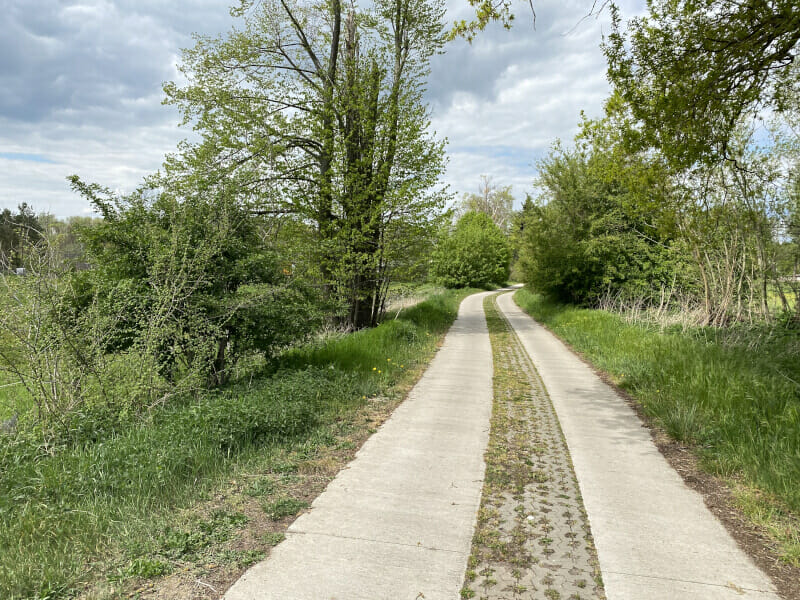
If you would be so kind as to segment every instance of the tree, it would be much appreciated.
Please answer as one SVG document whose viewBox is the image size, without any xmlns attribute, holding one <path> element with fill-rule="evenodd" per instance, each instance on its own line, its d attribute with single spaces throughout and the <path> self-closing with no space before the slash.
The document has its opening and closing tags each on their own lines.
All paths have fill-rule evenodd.
<svg viewBox="0 0 800 600">
<path fill-rule="evenodd" d="M 626 140 L 626 113 L 613 101 L 606 106 L 610 114 L 602 120 L 583 122 L 574 148 L 564 148 L 559 143 L 539 165 L 541 196 L 523 207 L 519 233 L 514 234 L 520 245 L 520 268 L 524 281 L 536 289 L 562 301 L 592 305 L 608 294 L 642 299 L 646 302 L 659 297 L 662 288 L 674 286 L 676 277 L 682 282 L 680 263 L 672 244 L 674 231 L 670 210 L 672 203 L 670 173 L 659 158 L 643 152 L 630 153 Z"/>
<path fill-rule="evenodd" d="M 511 192 L 512 186 L 500 187 L 492 181 L 491 177 L 482 174 L 478 193 L 464 194 L 461 200 L 459 213 L 464 214 L 468 212 L 480 212 L 489 215 L 493 222 L 504 232 L 508 231 L 512 221 L 514 197 Z"/>
<path fill-rule="evenodd" d="M 392 270 L 411 258 L 397 251 L 408 228 L 429 239 L 438 226 L 437 218 L 446 196 L 433 188 L 443 168 L 443 145 L 430 136 L 428 112 L 421 95 L 430 57 L 444 44 L 442 4 L 437 0 L 380 0 L 369 10 L 346 9 L 339 0 L 308 4 L 292 0 L 271 0 L 257 3 L 244 1 L 233 13 L 244 18 L 244 27 L 218 39 L 199 38 L 196 47 L 185 52 L 183 70 L 190 83 L 185 87 L 166 85 L 168 101 L 181 107 L 187 121 L 194 121 L 204 140 L 167 164 L 167 176 L 202 170 L 206 187 L 223 187 L 247 201 L 253 212 L 268 215 L 285 214 L 314 225 L 319 273 L 330 294 L 342 297 L 348 306 L 346 322 L 356 328 L 375 324 L 380 315 Z"/>
<path fill-rule="evenodd" d="M 26 248 L 42 239 L 43 233 L 42 225 L 30 206 L 25 203 L 18 205 L 18 213 L 13 215 L 9 209 L 4 209 L 0 214 L 0 266 L 11 268 L 23 266 L 25 261 L 24 255 Z"/>
<path fill-rule="evenodd" d="M 436 281 L 448 287 L 486 287 L 505 283 L 508 279 L 511 254 L 510 245 L 505 235 L 485 213 L 467 212 L 457 223 L 452 232 L 446 232 L 433 254 L 431 264 L 431 274 Z"/>
<path fill-rule="evenodd" d="M 73 276 L 72 293 L 65 299 L 66 319 L 93 305 L 108 331 L 105 353 L 131 352 L 152 359 L 160 375 L 170 381 L 199 376 L 215 386 L 224 382 L 233 361 L 250 352 L 260 352 L 269 357 L 278 349 L 304 338 L 320 320 L 312 288 L 297 280 L 291 264 L 265 241 L 257 219 L 235 198 L 200 192 L 186 197 L 184 187 L 166 187 L 156 192 L 144 189 L 121 199 L 96 185 L 87 185 L 73 175 L 72 187 L 84 196 L 103 214 L 103 221 L 78 230 L 93 269 Z"/>
<path fill-rule="evenodd" d="M 800 41 L 800 5 L 794 0 L 763 0 L 742 2 L 738 0 L 649 0 L 649 16 L 631 20 L 623 33 L 618 9 L 612 5 L 614 29 L 604 46 L 609 66 L 609 76 L 617 90 L 630 105 L 634 115 L 642 124 L 642 141 L 659 149 L 677 166 L 689 166 L 698 161 L 714 162 L 718 158 L 732 158 L 729 142 L 741 120 L 763 108 L 780 110 L 799 93 L 800 73 L 795 63 Z"/>
</svg>

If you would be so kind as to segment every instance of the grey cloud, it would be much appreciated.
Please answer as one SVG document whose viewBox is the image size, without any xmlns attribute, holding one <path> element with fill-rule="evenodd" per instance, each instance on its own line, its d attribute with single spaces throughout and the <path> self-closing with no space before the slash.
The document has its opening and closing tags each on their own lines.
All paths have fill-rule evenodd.
<svg viewBox="0 0 800 600">
<path fill-rule="evenodd" d="M 507 30 L 497 24 L 489 25 L 470 46 L 465 40 L 455 40 L 447 46 L 445 54 L 435 57 L 428 89 L 428 100 L 437 105 L 447 105 L 455 92 L 464 91 L 486 100 L 494 99 L 499 91 L 498 80 L 510 66 L 526 65 L 538 73 L 560 71 L 570 65 L 565 62 L 565 57 L 583 51 L 599 57 L 597 23 L 594 19 L 581 20 L 587 9 L 584 1 L 570 0 L 566 2 L 537 3 L 536 30 L 534 28 L 532 16 L 523 3 L 518 5 L 518 15 L 512 30 Z"/>
<path fill-rule="evenodd" d="M 39 122 L 52 118 L 80 120 L 85 113 L 89 117 L 98 110 L 131 110 L 130 106 L 123 106 L 123 100 L 150 98 L 163 82 L 174 77 L 174 56 L 180 46 L 190 44 L 191 27 L 231 21 L 220 3 L 213 8 L 209 2 L 190 3 L 184 2 L 113 3 L 105 0 L 89 2 L 14 2 L 6 0 L 0 3 L 0 26 L 4 32 L 0 47 L 0 115 L 20 121 Z M 132 117 L 153 118 L 146 110 L 140 115 L 135 114 L 139 109 L 134 105 Z M 220 26 L 210 28 L 215 33 Z"/>
<path fill-rule="evenodd" d="M 591 5 L 583 0 L 536 2 L 537 22 L 535 31 L 523 3 L 514 27 L 510 32 L 496 25 L 479 34 L 472 46 L 460 40 L 449 45 L 445 55 L 436 58 L 428 91 L 437 131 L 448 137 L 450 162 L 446 176 L 447 183 L 456 191 L 470 191 L 476 184 L 478 174 L 493 175 L 499 185 L 513 184 L 518 198 L 531 189 L 536 173 L 536 162 L 545 155 L 556 138 L 569 142 L 576 132 L 581 109 L 591 117 L 600 115 L 609 87 L 605 74 L 605 62 L 600 47 L 604 27 L 608 32 L 610 15 L 606 12 L 595 18 L 584 19 Z M 623 13 L 643 10 L 644 3 L 639 0 L 628 0 L 622 7 Z"/>
<path fill-rule="evenodd" d="M 61 216 L 84 213 L 88 206 L 70 192 L 64 177 L 76 172 L 88 180 L 129 191 L 141 182 L 142 177 L 158 168 L 167 152 L 173 151 L 177 142 L 192 132 L 177 127 L 178 115 L 174 109 L 162 106 L 162 82 L 176 78 L 175 62 L 181 48 L 192 45 L 191 33 L 214 35 L 230 28 L 232 21 L 225 2 L 217 0 L 24 0 L 0 0 L 0 94 L 0 151 L 10 154 L 43 154 L 54 162 L 46 164 L 0 158 L 0 208 L 15 206 L 20 201 Z"/>
</svg>

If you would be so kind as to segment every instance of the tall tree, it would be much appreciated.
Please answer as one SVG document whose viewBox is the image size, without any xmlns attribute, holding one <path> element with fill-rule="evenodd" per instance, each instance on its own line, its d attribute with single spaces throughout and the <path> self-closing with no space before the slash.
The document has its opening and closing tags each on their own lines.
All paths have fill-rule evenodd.
<svg viewBox="0 0 800 600">
<path fill-rule="evenodd" d="M 512 186 L 498 186 L 490 176 L 482 175 L 478 189 L 478 193 L 467 193 L 462 196 L 459 213 L 464 214 L 468 212 L 479 212 L 487 214 L 501 231 L 508 232 L 512 219 L 514 198 L 511 191 Z"/>
<path fill-rule="evenodd" d="M 485 287 L 501 285 L 508 280 L 511 255 L 510 245 L 506 235 L 498 228 L 487 214 L 476 212 L 467 212 L 458 221 L 450 231 L 445 231 L 431 259 L 431 274 L 436 281 L 450 288 L 468 287 Z"/>
<path fill-rule="evenodd" d="M 187 122 L 193 121 L 204 140 L 167 164 L 167 176 L 203 170 L 205 185 L 233 187 L 260 214 L 287 214 L 315 225 L 320 275 L 331 291 L 342 296 L 348 305 L 347 323 L 356 328 L 374 324 L 380 315 L 391 270 L 403 261 L 395 249 L 399 233 L 410 226 L 431 238 L 446 196 L 433 189 L 443 168 L 443 145 L 429 134 L 429 116 L 421 97 L 430 57 L 444 44 L 442 3 L 437 0 L 380 0 L 369 10 L 344 9 L 340 0 L 314 3 L 291 0 L 269 0 L 257 3 L 244 0 L 233 13 L 243 17 L 244 27 L 218 39 L 199 38 L 196 47 L 185 52 L 183 70 L 189 81 L 188 86 L 166 85 L 167 100 L 182 107 Z"/>
<path fill-rule="evenodd" d="M 613 97 L 607 105 L 607 116 L 600 120 L 584 120 L 574 148 L 565 148 L 559 143 L 539 165 L 538 187 L 542 190 L 535 202 L 526 202 L 521 220 L 521 231 L 514 236 L 520 245 L 520 270 L 525 281 L 537 289 L 563 301 L 594 304 L 608 294 L 648 300 L 658 297 L 662 288 L 674 285 L 676 277 L 682 278 L 682 265 L 678 263 L 672 244 L 674 229 L 671 210 L 674 203 L 670 173 L 659 156 L 644 152 L 630 153 L 628 143 L 627 113 Z"/>
<path fill-rule="evenodd" d="M 24 202 L 19 205 L 17 214 L 13 214 L 9 209 L 4 209 L 0 214 L 0 267 L 11 268 L 24 266 L 26 247 L 37 242 L 43 237 L 43 229 L 39 219 L 32 208 Z"/>
</svg>

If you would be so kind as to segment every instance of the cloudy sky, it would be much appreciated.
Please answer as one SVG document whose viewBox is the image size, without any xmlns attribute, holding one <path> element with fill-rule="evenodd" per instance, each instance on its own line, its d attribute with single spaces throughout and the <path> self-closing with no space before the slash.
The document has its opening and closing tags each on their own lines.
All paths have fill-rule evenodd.
<svg viewBox="0 0 800 600">
<path fill-rule="evenodd" d="M 192 45 L 191 33 L 216 34 L 228 30 L 233 23 L 223 0 L 0 0 L 0 161 L 0 209 L 26 202 L 38 211 L 63 216 L 89 213 L 89 205 L 71 192 L 64 178 L 71 173 L 121 191 L 131 191 L 190 132 L 179 127 L 176 110 L 161 105 L 163 82 L 177 79 L 176 63 L 181 49 Z M 446 181 L 455 192 L 474 191 L 483 173 L 502 185 L 511 185 L 518 199 L 531 190 L 537 161 L 556 138 L 571 140 L 582 109 L 592 116 L 599 115 L 608 90 L 600 44 L 603 32 L 609 32 L 609 14 L 582 20 L 591 5 L 591 0 L 537 0 L 535 30 L 526 3 L 518 3 L 516 26 L 509 32 L 498 26 L 489 28 L 471 45 L 459 39 L 448 46 L 444 55 L 435 58 L 428 94 L 436 133 L 448 139 L 449 166 Z M 470 17 L 466 0 L 449 0 L 451 18 Z M 625 0 L 619 3 L 625 18 L 643 10 L 644 0 Z"/>
</svg>

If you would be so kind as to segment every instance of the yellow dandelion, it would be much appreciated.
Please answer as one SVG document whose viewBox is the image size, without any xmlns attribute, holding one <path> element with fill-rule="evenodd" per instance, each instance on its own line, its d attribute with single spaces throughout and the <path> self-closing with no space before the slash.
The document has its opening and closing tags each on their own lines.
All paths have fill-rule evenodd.
<svg viewBox="0 0 800 600">
<path fill-rule="evenodd" d="M 387 362 L 391 362 L 391 358 L 387 358 Z"/>
<path fill-rule="evenodd" d="M 379 375 L 381 373 L 383 372 L 380 370 L 378 370 Z"/>
<path fill-rule="evenodd" d="M 372 370 L 375 371 L 376 369 L 376 367 L 373 367 Z"/>
</svg>

